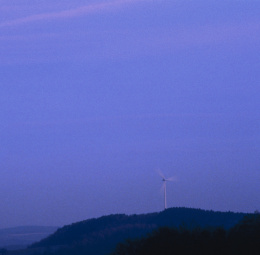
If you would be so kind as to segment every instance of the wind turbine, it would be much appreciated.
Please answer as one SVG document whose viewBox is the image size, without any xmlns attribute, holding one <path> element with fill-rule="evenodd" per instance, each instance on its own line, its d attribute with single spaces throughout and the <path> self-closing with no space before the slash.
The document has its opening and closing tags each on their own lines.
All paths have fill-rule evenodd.
<svg viewBox="0 0 260 255">
<path fill-rule="evenodd" d="M 162 178 L 163 183 L 164 195 L 164 209 L 167 209 L 167 205 L 166 192 L 166 185 L 167 181 L 174 181 L 175 179 L 174 177 L 166 178 L 165 177 L 161 171 L 159 169 L 158 171 L 159 174 Z"/>
</svg>

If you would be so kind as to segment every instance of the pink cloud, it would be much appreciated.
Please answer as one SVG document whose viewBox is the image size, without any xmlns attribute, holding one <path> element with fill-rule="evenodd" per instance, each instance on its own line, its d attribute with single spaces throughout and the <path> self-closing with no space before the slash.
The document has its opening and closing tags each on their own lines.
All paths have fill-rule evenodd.
<svg viewBox="0 0 260 255">
<path fill-rule="evenodd" d="M 82 6 L 78 8 L 67 10 L 56 12 L 45 13 L 32 15 L 22 18 L 16 19 L 9 21 L 1 23 L 0 22 L 0 27 L 5 27 L 12 26 L 29 23 L 37 21 L 42 21 L 55 19 L 74 18 L 74 17 L 86 15 L 101 12 L 107 11 L 112 9 L 117 8 L 123 7 L 130 4 L 147 1 L 148 0 L 115 0 L 113 1 L 108 1 L 96 4 L 94 4 Z"/>
</svg>

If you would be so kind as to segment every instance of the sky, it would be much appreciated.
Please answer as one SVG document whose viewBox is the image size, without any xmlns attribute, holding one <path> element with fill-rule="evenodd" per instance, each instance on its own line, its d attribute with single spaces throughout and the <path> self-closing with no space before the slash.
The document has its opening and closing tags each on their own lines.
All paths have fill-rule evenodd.
<svg viewBox="0 0 260 255">
<path fill-rule="evenodd" d="M 0 228 L 27 225 L 48 225 L 59 226 L 99 216 L 119 213 L 136 214 L 163 211 L 164 203 L 161 178 L 157 170 L 161 170 L 166 177 L 174 176 L 176 181 L 167 183 L 167 207 L 185 207 L 219 211 L 252 212 L 260 209 L 260 43 L 260 0 L 196 0 L 84 0 L 0 0 L 0 204 Z"/>
</svg>

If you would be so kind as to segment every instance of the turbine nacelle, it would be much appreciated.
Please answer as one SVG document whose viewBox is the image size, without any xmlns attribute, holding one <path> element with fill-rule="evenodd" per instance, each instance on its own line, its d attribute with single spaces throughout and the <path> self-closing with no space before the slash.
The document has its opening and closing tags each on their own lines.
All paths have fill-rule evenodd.
<svg viewBox="0 0 260 255">
<path fill-rule="evenodd" d="M 175 178 L 173 177 L 169 178 L 163 178 L 162 180 L 163 182 L 170 181 L 175 181 Z"/>
<path fill-rule="evenodd" d="M 168 179 L 164 178 L 161 180 L 164 182 L 169 181 L 173 181 L 174 180 L 172 176 L 171 178 L 166 178 Z"/>
</svg>

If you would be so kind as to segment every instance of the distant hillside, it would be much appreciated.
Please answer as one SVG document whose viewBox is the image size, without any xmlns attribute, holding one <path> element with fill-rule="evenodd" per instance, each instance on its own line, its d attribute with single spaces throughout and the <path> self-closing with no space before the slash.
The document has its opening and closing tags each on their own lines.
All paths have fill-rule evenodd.
<svg viewBox="0 0 260 255">
<path fill-rule="evenodd" d="M 34 226 L 20 226 L 22 227 L 18 227 L 10 228 L 0 229 L 0 247 L 5 247 L 13 249 L 18 248 L 25 247 L 46 237 L 54 233 L 58 228 L 58 227 L 35 226 Z"/>
<path fill-rule="evenodd" d="M 240 213 L 207 211 L 198 209 L 178 208 L 171 208 L 158 213 L 153 213 L 138 215 L 132 215 L 128 216 L 123 214 L 105 216 L 95 219 L 91 219 L 71 224 L 63 227 L 59 229 L 53 234 L 39 242 L 31 245 L 31 248 L 42 248 L 44 247 L 51 251 L 61 249 L 61 251 L 56 251 L 56 254 L 81 254 L 85 253 L 98 255 L 107 254 L 115 248 L 116 244 L 130 238 L 138 238 L 143 236 L 155 229 L 159 227 L 167 226 L 168 227 L 184 227 L 188 229 L 193 229 L 197 227 L 215 227 L 220 226 L 226 229 L 231 228 L 246 216 L 248 214 Z"/>
</svg>

